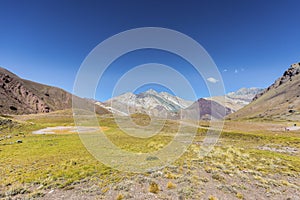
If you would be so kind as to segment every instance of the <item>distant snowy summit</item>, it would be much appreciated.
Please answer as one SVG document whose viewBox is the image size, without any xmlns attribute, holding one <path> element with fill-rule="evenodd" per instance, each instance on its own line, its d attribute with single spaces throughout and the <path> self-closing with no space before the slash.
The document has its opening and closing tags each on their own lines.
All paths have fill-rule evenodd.
<svg viewBox="0 0 300 200">
<path fill-rule="evenodd" d="M 235 92 L 231 92 L 225 95 L 225 99 L 224 96 L 218 96 L 206 98 L 205 99 L 211 100 L 219 103 L 226 107 L 230 108 L 232 111 L 233 112 L 234 112 L 242 108 L 250 103 L 257 94 L 261 93 L 264 89 L 253 87 L 251 88 L 242 88 L 238 90 Z"/>
<path fill-rule="evenodd" d="M 222 118 L 227 115 L 234 112 L 239 109 L 251 102 L 252 99 L 257 93 L 262 91 L 262 89 L 254 88 L 241 88 L 240 90 L 227 94 L 224 102 L 224 97 L 220 97 L 202 98 L 194 102 L 192 101 L 185 100 L 179 97 L 170 94 L 166 92 L 158 92 L 152 89 L 142 93 L 136 94 L 129 92 L 119 95 L 121 96 L 114 97 L 103 103 L 98 102 L 97 104 L 104 107 L 113 113 L 119 115 L 124 116 L 128 116 L 134 113 L 144 113 L 153 116 L 164 118 L 175 118 L 179 117 L 181 111 L 188 111 L 200 109 L 198 115 L 199 119 L 218 119 Z M 215 112 L 211 109 L 216 109 L 216 112 Z"/>
<path fill-rule="evenodd" d="M 120 114 L 126 116 L 137 112 L 144 113 L 160 117 L 170 117 L 175 115 L 175 113 L 182 109 L 186 108 L 191 105 L 194 101 L 189 101 L 172 95 L 166 92 L 162 92 L 158 93 L 157 91 L 151 89 L 143 93 L 135 94 L 128 92 L 116 97 L 114 97 L 103 103 L 103 104 L 107 109 L 116 114 Z"/>
<path fill-rule="evenodd" d="M 268 120 L 289 121 L 293 121 L 295 122 L 300 120 L 300 62 L 291 65 L 287 68 L 279 78 L 275 80 L 275 82 L 265 89 L 259 93 L 254 97 L 252 102 L 247 106 L 234 113 L 229 116 L 230 119 L 251 119 Z"/>
</svg>

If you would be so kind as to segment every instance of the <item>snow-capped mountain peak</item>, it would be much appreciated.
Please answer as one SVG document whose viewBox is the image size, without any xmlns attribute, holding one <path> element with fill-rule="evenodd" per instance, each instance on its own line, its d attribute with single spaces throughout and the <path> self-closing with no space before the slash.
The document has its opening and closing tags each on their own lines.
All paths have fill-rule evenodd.
<svg viewBox="0 0 300 200">
<path fill-rule="evenodd" d="M 236 111 L 242 108 L 251 102 L 254 97 L 257 94 L 264 90 L 262 89 L 253 87 L 251 88 L 242 88 L 234 92 L 231 92 L 225 95 L 225 102 L 224 100 L 224 96 L 220 96 L 205 98 L 206 99 L 215 101 L 229 108 L 233 111 Z"/>
<path fill-rule="evenodd" d="M 167 92 L 158 92 L 152 89 L 136 94 L 130 92 L 124 93 L 119 96 L 114 97 L 103 103 L 98 104 L 115 114 L 126 116 L 130 115 L 134 113 L 145 113 L 153 116 L 165 118 L 168 117 L 175 117 L 181 111 L 186 109 L 190 111 L 195 102 L 182 99 Z M 262 89 L 256 88 L 242 88 L 237 91 L 228 93 L 225 97 L 225 103 L 224 100 L 224 96 L 219 96 L 207 98 L 204 99 L 211 101 L 203 101 L 205 100 L 198 101 L 199 107 L 201 107 L 203 113 L 206 107 L 208 108 L 210 104 L 209 102 L 215 102 L 219 104 L 227 109 L 226 114 L 229 112 L 233 112 L 243 107 L 249 103 L 256 94 L 263 90 Z"/>
<path fill-rule="evenodd" d="M 150 89 L 144 92 L 143 93 L 145 94 L 158 95 L 158 92 L 152 89 Z"/>
<path fill-rule="evenodd" d="M 187 101 L 178 97 L 172 95 L 166 92 L 161 92 L 159 93 L 152 89 L 138 94 L 134 94 L 129 92 L 116 97 L 110 99 L 103 104 L 111 109 L 112 111 L 117 110 L 121 113 L 127 113 L 128 115 L 132 112 L 138 112 L 147 113 L 156 116 L 166 115 L 166 113 L 170 114 L 178 112 L 181 109 L 183 109 L 189 106 L 194 102 L 190 101 Z"/>
</svg>

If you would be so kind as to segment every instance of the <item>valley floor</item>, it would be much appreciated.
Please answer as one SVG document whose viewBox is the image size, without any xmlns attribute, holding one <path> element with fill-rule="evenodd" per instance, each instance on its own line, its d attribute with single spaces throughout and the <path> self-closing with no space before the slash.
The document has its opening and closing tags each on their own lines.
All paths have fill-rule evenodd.
<svg viewBox="0 0 300 200">
<path fill-rule="evenodd" d="M 170 166 L 144 173 L 128 173 L 115 170 L 102 164 L 92 157 L 83 145 L 77 134 L 61 131 L 51 134 L 32 134 L 32 132 L 46 127 L 63 126 L 74 126 L 71 112 L 63 111 L 51 114 L 43 115 L 16 116 L 13 124 L 0 131 L 0 199 L 117 199 L 246 199 L 300 199 L 300 131 L 285 131 L 285 127 L 290 126 L 294 123 L 278 122 L 226 122 L 222 133 L 213 150 L 203 158 L 198 155 L 199 150 L 206 133 L 206 129 L 209 125 L 202 121 L 192 144 L 182 156 Z M 170 121 L 166 123 L 160 134 L 148 139 L 135 140 L 125 134 L 118 128 L 113 119 L 109 117 L 99 117 L 100 126 L 105 127 L 105 133 L 109 139 L 122 148 L 134 152 L 144 152 L 158 150 L 171 141 L 178 128 L 178 122 Z"/>
</svg>

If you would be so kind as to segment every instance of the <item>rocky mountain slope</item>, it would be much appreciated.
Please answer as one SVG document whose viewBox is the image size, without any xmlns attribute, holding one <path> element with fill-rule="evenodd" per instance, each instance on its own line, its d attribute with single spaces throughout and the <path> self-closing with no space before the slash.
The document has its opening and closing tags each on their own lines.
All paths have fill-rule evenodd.
<svg viewBox="0 0 300 200">
<path fill-rule="evenodd" d="M 206 98 L 205 99 L 214 101 L 224 106 L 229 108 L 234 112 L 242 108 L 250 103 L 255 96 L 256 95 L 261 92 L 263 91 L 263 89 L 252 87 L 254 88 L 242 88 L 235 92 L 231 92 L 225 95 L 225 102 L 224 100 L 224 96 L 218 96 Z"/>
<path fill-rule="evenodd" d="M 229 118 L 236 119 L 251 119 L 256 118 L 270 120 L 289 120 L 293 121 L 300 120 L 300 63 L 295 63 L 290 66 L 283 74 L 281 77 L 276 80 L 273 84 L 263 91 L 255 96 L 252 102 L 248 105 L 237 112 L 230 115 Z"/>
<path fill-rule="evenodd" d="M 159 93 L 153 90 L 149 90 L 139 94 L 127 93 L 113 98 L 103 103 L 96 103 L 106 108 L 112 112 L 119 115 L 127 116 L 134 113 L 145 113 L 149 115 L 164 118 L 180 118 L 181 113 L 185 119 L 200 119 L 205 120 L 216 119 L 220 119 L 224 117 L 224 116 L 233 112 L 230 108 L 225 107 L 217 102 L 201 98 L 195 102 L 182 99 L 165 92 L 161 92 Z"/>
<path fill-rule="evenodd" d="M 196 104 L 201 110 L 201 119 L 208 119 L 211 114 L 211 104 L 215 105 L 219 104 L 217 100 L 213 99 L 213 101 L 201 99 L 196 102 L 188 101 L 172 95 L 166 92 L 161 92 L 159 93 L 153 90 L 149 90 L 139 94 L 127 93 L 111 99 L 103 103 L 92 100 L 75 97 L 77 105 L 88 105 L 88 110 L 94 110 L 94 106 L 97 113 L 102 114 L 111 112 L 120 115 L 127 116 L 133 113 L 145 113 L 153 116 L 165 118 L 178 118 L 181 111 L 185 109 L 189 112 Z M 58 88 L 45 85 L 22 79 L 16 75 L 3 68 L 0 68 L 0 114 L 20 114 L 43 113 L 72 108 L 72 94 Z M 241 91 L 238 93 L 227 94 L 232 100 L 231 105 L 236 104 L 236 102 L 247 101 L 245 92 Z M 229 105 L 231 103 L 227 103 L 224 107 L 229 107 L 225 113 L 226 114 L 235 111 Z M 219 114 L 211 117 L 215 118 L 220 118 L 224 117 L 224 114 Z M 219 105 L 215 107 L 220 109 L 223 105 Z M 248 91 L 249 95 L 252 93 Z"/>
<path fill-rule="evenodd" d="M 59 88 L 45 85 L 22 79 L 16 75 L 9 71 L 5 69 L 0 67 L 0 114 L 22 114 L 41 113 L 45 113 L 53 111 L 67 109 L 72 108 L 72 94 L 69 93 Z M 85 99 L 82 99 L 78 97 L 74 97 L 79 101 L 87 104 L 93 106 L 94 104 Z M 109 113 L 106 109 L 98 107 L 96 109 L 98 113 Z"/>
<path fill-rule="evenodd" d="M 185 119 L 195 119 L 196 116 L 196 119 L 205 120 L 215 120 L 224 118 L 227 115 L 233 112 L 231 109 L 216 102 L 211 100 L 203 99 L 205 98 L 200 98 L 190 106 L 182 111 L 183 117 Z M 199 112 L 200 113 L 195 113 L 195 112 Z"/>
<path fill-rule="evenodd" d="M 194 102 L 182 99 L 165 92 L 161 92 L 159 93 L 151 89 L 147 91 L 139 94 L 134 94 L 129 92 L 113 98 L 103 103 L 102 105 L 109 110 L 114 113 L 122 115 L 127 116 L 133 113 L 145 113 L 153 116 L 162 117 L 174 117 L 179 110 L 186 108 Z M 98 103 L 99 106 L 102 103 Z"/>
</svg>

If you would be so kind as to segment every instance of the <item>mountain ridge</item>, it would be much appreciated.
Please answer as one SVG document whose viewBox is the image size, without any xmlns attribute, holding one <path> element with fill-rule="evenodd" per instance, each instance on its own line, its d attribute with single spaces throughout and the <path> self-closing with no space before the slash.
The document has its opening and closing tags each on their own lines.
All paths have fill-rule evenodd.
<svg viewBox="0 0 300 200">
<path fill-rule="evenodd" d="M 25 114 L 42 113 L 46 113 L 58 110 L 62 110 L 72 108 L 72 98 L 75 98 L 79 102 L 83 102 L 90 106 L 94 104 L 82 98 L 74 96 L 71 94 L 60 88 L 38 83 L 20 78 L 20 77 L 4 68 L 0 67 L 0 114 Z M 96 108 L 97 113 L 110 113 L 103 108 Z"/>
<path fill-rule="evenodd" d="M 217 96 L 205 98 L 205 99 L 210 100 L 217 102 L 222 105 L 231 109 L 233 113 L 240 109 L 249 104 L 258 93 L 263 91 L 264 89 L 253 87 L 250 88 L 241 88 L 238 90 L 234 92 L 230 92 L 228 93 L 224 96 Z"/>
<path fill-rule="evenodd" d="M 195 101 L 188 101 L 176 96 L 174 96 L 166 92 L 158 92 L 152 89 L 138 94 L 134 94 L 130 92 L 124 93 L 119 96 L 110 99 L 102 104 L 102 105 L 112 112 L 119 115 L 128 116 L 134 113 L 143 113 L 148 114 L 152 116 L 164 118 L 173 118 L 178 119 L 183 113 L 184 118 L 199 119 L 206 120 L 215 119 L 219 119 L 224 118 L 224 116 L 234 111 L 231 109 L 225 106 L 225 107 L 219 103 L 215 101 L 203 98 L 201 98 Z M 212 111 L 212 108 L 217 109 Z"/>
<path fill-rule="evenodd" d="M 134 94 L 130 92 L 124 93 L 119 96 L 110 99 L 102 103 L 95 100 L 80 98 L 73 95 L 60 88 L 46 85 L 23 79 L 5 69 L 0 67 L 0 114 L 20 114 L 43 113 L 72 108 L 72 100 L 73 96 L 78 104 L 87 104 L 91 112 L 95 108 L 96 112 L 100 114 L 109 113 L 113 113 L 124 116 L 130 116 L 131 113 L 142 113 L 163 118 L 178 118 L 182 111 L 189 111 L 193 109 L 200 108 L 200 112 L 199 114 L 201 119 L 218 118 L 223 118 L 224 116 L 236 111 L 236 109 L 233 109 L 233 104 L 240 107 L 247 103 L 252 96 L 256 92 L 257 88 L 242 88 L 235 92 L 228 93 L 226 96 L 227 101 L 223 105 L 219 97 L 201 98 L 195 101 L 186 100 L 168 93 L 169 92 L 158 92 L 152 89 L 138 94 Z M 218 110 L 215 112 L 211 110 L 212 106 Z M 243 105 L 238 105 L 241 101 Z M 228 99 L 231 101 L 228 104 Z"/>
<path fill-rule="evenodd" d="M 113 112 L 117 110 L 118 112 L 128 116 L 132 113 L 139 112 L 159 117 L 167 117 L 167 115 L 172 115 L 168 117 L 174 117 L 179 110 L 185 108 L 192 104 L 193 102 L 182 99 L 165 92 L 158 92 L 152 89 L 138 94 L 134 94 L 130 92 L 124 93 L 119 96 L 111 98 L 103 103 L 109 110 Z"/>
<path fill-rule="evenodd" d="M 295 63 L 290 66 L 283 74 L 282 76 L 275 80 L 276 81 L 263 91 L 255 96 L 252 102 L 246 106 L 235 113 L 228 116 L 229 119 L 235 119 L 233 120 L 242 119 L 254 119 L 273 120 L 296 121 L 300 120 L 300 63 Z"/>
</svg>

